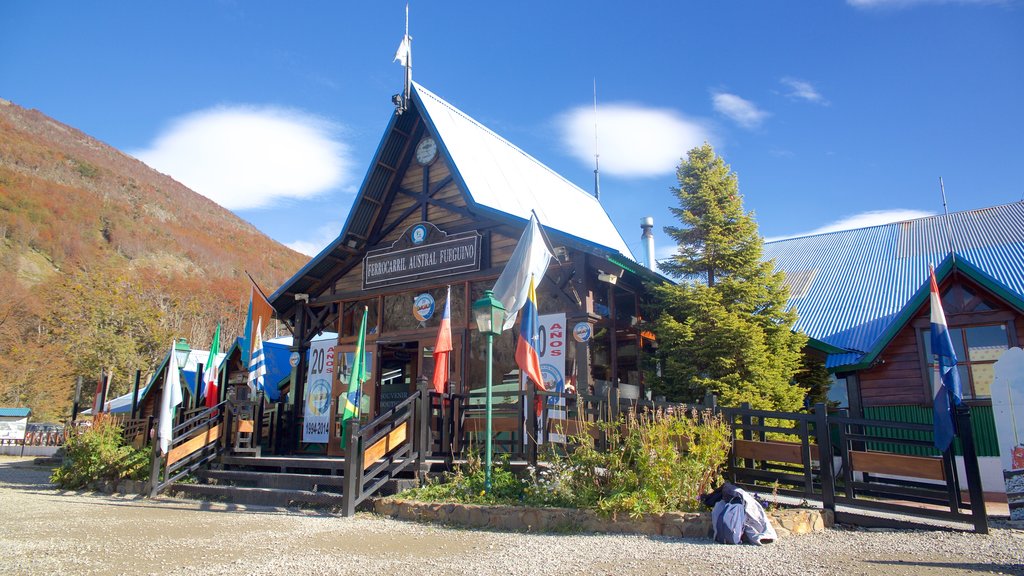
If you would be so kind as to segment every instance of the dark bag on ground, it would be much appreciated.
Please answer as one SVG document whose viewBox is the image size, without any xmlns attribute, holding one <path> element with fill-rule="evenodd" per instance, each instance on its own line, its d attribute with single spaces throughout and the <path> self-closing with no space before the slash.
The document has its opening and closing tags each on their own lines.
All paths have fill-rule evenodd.
<svg viewBox="0 0 1024 576">
<path fill-rule="evenodd" d="M 772 542 L 778 538 L 763 508 L 752 495 L 730 483 L 726 483 L 720 488 L 703 499 L 706 505 L 713 505 L 712 520 L 715 541 L 720 543 L 737 544 L 744 542 L 758 545 Z"/>
</svg>

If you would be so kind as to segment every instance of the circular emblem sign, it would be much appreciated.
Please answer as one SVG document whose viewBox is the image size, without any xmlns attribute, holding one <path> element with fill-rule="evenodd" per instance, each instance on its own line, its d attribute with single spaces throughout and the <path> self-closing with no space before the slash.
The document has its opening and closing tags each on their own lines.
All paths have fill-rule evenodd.
<svg viewBox="0 0 1024 576">
<path fill-rule="evenodd" d="M 549 364 L 542 364 L 541 367 L 542 376 L 544 381 L 545 387 L 548 391 L 562 393 L 564 388 L 564 382 L 561 374 L 557 368 Z M 554 399 L 550 397 L 549 401 L 553 401 Z"/>
<path fill-rule="evenodd" d="M 295 367 L 299 364 L 300 357 L 298 352 L 292 352 L 289 358 L 289 363 L 291 367 Z"/>
<path fill-rule="evenodd" d="M 311 386 L 307 400 L 308 409 L 310 414 L 314 416 L 323 416 L 327 414 L 329 409 L 330 391 L 329 381 L 321 378 L 314 381 Z"/>
<path fill-rule="evenodd" d="M 592 329 L 589 323 L 585 322 L 578 322 L 573 328 L 573 338 L 578 342 L 583 343 L 588 342 L 592 335 Z"/>
<path fill-rule="evenodd" d="M 428 293 L 424 293 L 415 297 L 413 307 L 413 313 L 415 318 L 421 322 L 425 322 L 431 318 L 435 309 L 435 299 Z"/>
<path fill-rule="evenodd" d="M 427 229 L 425 225 L 421 224 L 417 224 L 411 228 L 409 232 L 410 236 L 410 241 L 415 245 L 423 244 L 427 236 Z"/>
</svg>

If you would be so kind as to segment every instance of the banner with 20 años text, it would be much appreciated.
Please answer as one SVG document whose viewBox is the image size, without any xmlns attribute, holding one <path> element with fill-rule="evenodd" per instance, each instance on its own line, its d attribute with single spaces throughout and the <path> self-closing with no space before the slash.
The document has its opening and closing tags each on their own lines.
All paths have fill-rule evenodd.
<svg viewBox="0 0 1024 576">
<path fill-rule="evenodd" d="M 564 313 L 539 316 L 538 339 L 540 364 L 546 390 L 550 392 L 564 393 L 565 384 L 566 348 L 566 317 Z M 548 419 L 566 419 L 564 397 L 550 397 L 548 401 Z M 565 442 L 565 438 L 560 434 L 552 433 L 548 435 L 548 440 L 554 442 Z"/>
<path fill-rule="evenodd" d="M 332 378 L 334 367 L 334 349 L 336 345 L 336 340 L 320 340 L 311 343 L 304 399 L 304 418 L 302 442 L 309 443 L 325 443 L 329 442 Z"/>
</svg>

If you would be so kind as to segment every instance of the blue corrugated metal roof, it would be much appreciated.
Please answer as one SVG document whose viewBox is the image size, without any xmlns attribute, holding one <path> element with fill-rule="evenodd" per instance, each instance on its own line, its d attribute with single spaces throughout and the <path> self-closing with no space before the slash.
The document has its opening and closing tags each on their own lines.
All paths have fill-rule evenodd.
<svg viewBox="0 0 1024 576">
<path fill-rule="evenodd" d="M 0 408 L 0 417 L 6 417 L 23 418 L 28 416 L 32 413 L 30 408 Z"/>
<path fill-rule="evenodd" d="M 901 316 L 915 295 L 919 295 L 927 280 L 929 264 L 938 265 L 948 259 L 950 252 L 949 227 L 959 268 L 988 280 L 1014 303 L 1024 302 L 1024 201 L 1001 206 L 930 217 L 864 228 L 776 241 L 764 244 L 764 259 L 775 259 L 777 268 L 786 272 L 791 294 L 788 306 L 797 308 L 799 318 L 795 327 L 811 337 L 856 354 L 832 355 L 828 363 L 831 368 L 855 364 L 877 348 L 886 335 L 907 319 Z"/>
</svg>

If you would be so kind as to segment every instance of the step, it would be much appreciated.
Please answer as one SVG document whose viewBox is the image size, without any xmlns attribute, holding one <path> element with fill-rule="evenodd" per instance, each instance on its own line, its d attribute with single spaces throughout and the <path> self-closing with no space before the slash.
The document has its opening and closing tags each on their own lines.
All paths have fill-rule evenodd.
<svg viewBox="0 0 1024 576">
<path fill-rule="evenodd" d="M 178 495 L 190 498 L 206 499 L 213 498 L 237 504 L 257 505 L 278 507 L 331 506 L 343 506 L 343 498 L 341 494 L 324 492 L 315 492 L 304 490 L 291 490 L 200 484 L 190 484 L 174 483 L 169 486 L 164 493 L 168 495 Z"/>
<path fill-rule="evenodd" d="M 221 462 L 225 467 L 236 468 L 244 468 L 270 470 L 281 473 L 285 473 L 309 470 L 321 471 L 326 474 L 342 474 L 345 467 L 345 458 L 335 457 L 330 458 L 324 457 L 248 456 L 227 455 L 222 457 Z"/>
<path fill-rule="evenodd" d="M 344 477 L 321 474 L 303 474 L 253 471 L 245 470 L 201 470 L 196 472 L 196 476 L 202 481 L 219 485 L 227 484 L 254 487 L 276 489 L 289 489 L 304 490 L 314 492 L 340 492 L 344 482 Z"/>
</svg>

